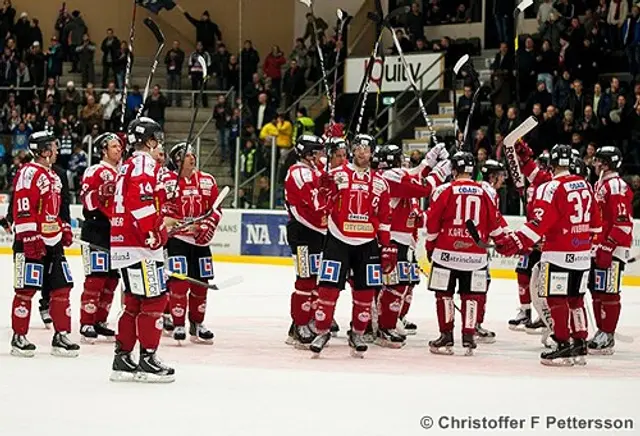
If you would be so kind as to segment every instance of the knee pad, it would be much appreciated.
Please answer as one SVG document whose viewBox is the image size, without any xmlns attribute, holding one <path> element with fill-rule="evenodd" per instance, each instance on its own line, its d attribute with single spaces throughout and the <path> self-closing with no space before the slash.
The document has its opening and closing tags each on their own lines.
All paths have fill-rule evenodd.
<svg viewBox="0 0 640 436">
<path fill-rule="evenodd" d="M 60 301 L 67 301 L 69 300 L 70 292 L 71 288 L 66 287 L 68 288 L 63 288 L 55 289 L 51 291 L 51 300 Z"/>
<path fill-rule="evenodd" d="M 186 298 L 187 295 L 191 286 L 189 282 L 184 281 L 180 280 L 172 280 L 168 282 L 168 289 L 170 293 L 172 298 Z"/>
<path fill-rule="evenodd" d="M 208 290 L 206 287 L 195 285 L 190 285 L 190 295 L 193 299 L 193 297 L 204 299 L 206 299 Z"/>
<path fill-rule="evenodd" d="M 140 305 L 140 313 L 156 317 L 161 317 L 164 312 L 166 306 L 167 300 L 167 295 L 165 294 L 156 298 L 146 299 L 141 300 Z"/>
<path fill-rule="evenodd" d="M 318 290 L 318 304 L 324 304 L 335 305 L 338 299 L 340 290 L 336 288 L 320 287 Z"/>
<path fill-rule="evenodd" d="M 374 300 L 376 291 L 372 289 L 365 290 L 361 290 L 353 291 L 352 292 L 353 303 L 359 305 L 366 306 L 370 306 Z"/>
</svg>

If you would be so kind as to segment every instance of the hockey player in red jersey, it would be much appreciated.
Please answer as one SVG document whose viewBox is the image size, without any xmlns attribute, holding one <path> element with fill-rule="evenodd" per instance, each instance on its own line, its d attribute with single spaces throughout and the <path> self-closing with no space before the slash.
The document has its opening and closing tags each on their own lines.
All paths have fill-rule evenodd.
<svg viewBox="0 0 640 436">
<path fill-rule="evenodd" d="M 386 182 L 370 168 L 371 152 L 375 140 L 369 135 L 357 135 L 352 142 L 353 162 L 334 169 L 321 177 L 321 192 L 326 192 L 332 205 L 328 220 L 328 233 L 323 252 L 318 281 L 319 288 L 315 324 L 317 335 L 309 347 L 313 353 L 320 353 L 330 339 L 330 327 L 340 290 L 344 289 L 348 275 L 352 272 L 353 284 L 353 302 L 351 328 L 348 334 L 348 342 L 354 356 L 362 357 L 368 348 L 363 338 L 364 331 L 371 318 L 371 308 L 375 293 L 382 285 L 382 275 L 391 273 L 395 269 L 397 261 L 397 248 L 391 243 L 390 228 L 389 188 Z"/>
<path fill-rule="evenodd" d="M 348 155 L 347 144 L 345 140 L 341 138 L 337 137 L 334 137 L 327 139 L 326 148 L 328 155 L 326 158 L 329 162 L 329 168 L 332 169 L 336 168 L 346 163 Z M 318 168 L 322 170 L 324 168 Z"/>
<path fill-rule="evenodd" d="M 405 306 L 407 311 L 411 301 L 413 287 L 419 283 L 419 271 L 414 252 L 414 237 L 421 215 L 418 199 L 430 197 L 434 188 L 443 183 L 450 172 L 450 164 L 448 160 L 442 161 L 447 165 L 442 165 L 431 172 L 431 168 L 436 166 L 438 155 L 444 148 L 444 144 L 434 147 L 428 154 L 429 162 L 425 161 L 418 172 L 402 168 L 403 154 L 402 149 L 396 145 L 388 144 L 375 148 L 371 166 L 378 170 L 378 174 L 388 183 L 390 189 L 391 227 L 391 241 L 398 249 L 397 268 L 390 274 L 384 276 L 384 285 L 377 298 L 378 318 L 375 343 L 379 345 L 399 349 L 407 338 L 396 329 L 399 317 Z M 419 183 L 423 172 L 426 176 L 426 184 Z"/>
<path fill-rule="evenodd" d="M 510 329 L 516 331 L 525 331 L 529 333 L 538 333 L 544 327 L 544 323 L 539 319 L 533 320 L 531 316 L 531 302 L 530 287 L 535 286 L 531 281 L 533 267 L 539 262 L 541 253 L 539 247 L 535 244 L 528 253 L 521 254 L 516 270 L 518 284 L 520 307 L 518 314 L 508 322 Z M 516 149 L 522 172 L 529 182 L 527 193 L 526 217 L 529 221 L 534 218 L 532 205 L 536 190 L 542 184 L 551 180 L 552 174 L 549 168 L 549 152 L 543 152 L 536 161 L 532 158 L 533 152 L 524 141 L 520 140 L 516 144 Z"/>
<path fill-rule="evenodd" d="M 57 153 L 57 141 L 53 135 L 45 131 L 32 133 L 29 139 L 29 148 L 35 160 L 22 166 L 14 178 L 13 186 L 14 190 L 12 211 L 15 228 L 15 240 L 13 245 L 14 259 L 14 283 L 15 295 L 12 306 L 12 355 L 22 357 L 34 357 L 36 346 L 27 340 L 31 311 L 31 301 L 36 292 L 42 290 L 44 285 L 49 285 L 51 296 L 49 310 L 55 331 L 52 341 L 51 353 L 56 356 L 73 357 L 78 356 L 79 346 L 71 341 L 68 336 L 71 330 L 69 294 L 73 286 L 71 271 L 64 254 L 64 248 L 72 244 L 73 236 L 70 226 L 61 220 L 60 211 L 62 182 L 51 167 L 51 163 Z"/>
<path fill-rule="evenodd" d="M 302 348 L 308 348 L 315 336 L 310 327 L 313 313 L 312 306 L 315 294 L 317 295 L 317 278 L 327 225 L 327 197 L 320 192 L 319 178 L 322 174 L 318 167 L 323 156 L 324 145 L 319 137 L 311 135 L 303 135 L 298 138 L 293 152 L 297 153 L 298 161 L 288 169 L 284 184 L 286 208 L 289 214 L 289 221 L 287 225 L 287 239 L 291 248 L 295 269 L 296 279 L 291 299 L 290 310 L 292 321 L 287 343 Z"/>
<path fill-rule="evenodd" d="M 162 331 L 162 315 L 168 300 L 163 252 L 168 236 L 160 211 L 157 206 L 156 188 L 159 168 L 150 153 L 164 141 L 164 135 L 159 124 L 145 116 L 132 121 L 127 128 L 127 138 L 134 151 L 131 157 L 124 162 L 117 177 L 112 209 L 111 230 L 111 268 L 120 269 L 124 284 L 124 308 L 118 323 L 118 329 L 111 381 L 172 382 L 175 378 L 175 371 L 161 362 L 156 355 Z M 140 343 L 139 364 L 134 361 L 132 355 L 136 342 Z"/>
<path fill-rule="evenodd" d="M 165 216 L 180 221 L 199 217 L 211 210 L 219 194 L 217 182 L 213 176 L 197 169 L 195 153 L 185 142 L 176 144 L 169 152 L 171 170 L 165 175 L 164 184 L 167 194 L 166 203 L 163 209 Z M 184 275 L 205 283 L 214 278 L 213 266 L 210 245 L 222 215 L 221 210 L 215 210 L 212 214 L 194 226 L 170 238 L 167 244 L 168 268 L 171 273 Z M 189 319 L 189 334 L 191 342 L 196 343 L 213 344 L 214 335 L 203 323 L 206 312 L 207 298 L 207 288 L 174 278 L 170 278 L 167 283 L 170 293 L 170 310 L 174 326 L 173 339 L 180 342 L 186 339 L 185 320 Z"/>
<path fill-rule="evenodd" d="M 84 222 L 82 228 L 81 239 L 96 246 L 110 249 L 110 222 L 116 176 L 123 149 L 123 144 L 115 133 L 104 133 L 93 140 L 102 155 L 101 162 L 88 168 L 83 175 L 80 197 L 83 207 Z M 82 255 L 85 277 L 83 292 L 81 298 L 80 322 L 81 326 L 80 332 L 83 342 L 92 343 L 100 336 L 112 338 L 116 333 L 107 327 L 107 319 L 116 289 L 119 283 L 119 272 L 110 268 L 110 257 L 108 252 L 83 246 Z"/>
<path fill-rule="evenodd" d="M 554 179 L 537 187 L 532 206 L 532 216 L 520 230 L 509 235 L 510 243 L 506 245 L 505 254 L 525 252 L 544 238 L 538 276 L 540 277 L 536 285 L 539 295 L 546 297 L 547 302 L 553 322 L 554 338 L 558 344 L 557 349 L 541 353 L 541 364 L 559 366 L 584 365 L 587 352 L 587 320 L 584 301 L 590 265 L 591 235 L 601 232 L 600 212 L 591 188 L 584 178 L 569 172 L 572 161 L 571 147 L 567 145 L 555 145 L 550 154 L 550 163 L 554 172 Z"/>
<path fill-rule="evenodd" d="M 622 163 L 622 155 L 618 147 L 604 146 L 595 151 L 594 168 L 599 177 L 595 187 L 595 197 L 602 214 L 602 232 L 598 239 L 599 244 L 595 248 L 595 258 L 593 258 L 589 286 L 592 296 L 594 317 L 598 331 L 588 343 L 589 354 L 613 354 L 615 342 L 614 336 L 621 310 L 620 296 L 621 288 L 621 278 L 633 239 L 633 222 L 631 217 L 633 194 L 630 188 L 617 172 Z"/>
<path fill-rule="evenodd" d="M 487 281 L 488 259 L 487 250 L 475 244 L 466 227 L 466 222 L 472 219 L 482 239 L 490 237 L 495 240 L 497 246 L 502 246 L 506 237 L 501 224 L 501 216 L 488 192 L 483 188 L 482 184 L 471 180 L 475 165 L 475 160 L 472 154 L 467 152 L 458 152 L 451 157 L 454 180 L 437 188 L 432 196 L 426 219 L 427 229 L 426 248 L 428 257 L 432 263 L 428 289 L 436 293 L 436 305 L 440 337 L 429 342 L 430 352 L 437 354 L 453 354 L 454 303 L 453 295 L 457 287 L 462 303 L 461 309 L 463 322 L 462 329 L 462 342 L 467 355 L 471 355 L 476 347 L 474 336 L 476 332 L 477 313 L 485 297 L 487 290 Z"/>
</svg>

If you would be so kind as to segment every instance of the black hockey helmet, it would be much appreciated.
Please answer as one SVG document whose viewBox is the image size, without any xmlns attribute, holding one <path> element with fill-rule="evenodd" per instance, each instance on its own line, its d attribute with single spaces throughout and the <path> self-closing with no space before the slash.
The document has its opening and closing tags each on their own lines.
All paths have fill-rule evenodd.
<svg viewBox="0 0 640 436">
<path fill-rule="evenodd" d="M 618 148 L 614 146 L 604 146 L 597 149 L 594 157 L 600 161 L 608 166 L 610 170 L 614 171 L 620 168 L 622 164 L 622 154 Z"/>
<path fill-rule="evenodd" d="M 365 134 L 357 134 L 352 141 L 351 144 L 352 149 L 356 147 L 362 146 L 366 146 L 371 147 L 372 151 L 376 144 L 375 140 L 371 135 Z"/>
<path fill-rule="evenodd" d="M 550 166 L 555 168 L 556 167 L 570 167 L 573 160 L 572 148 L 568 145 L 564 144 L 556 144 L 552 149 L 550 153 Z"/>
<path fill-rule="evenodd" d="M 168 154 L 167 158 L 167 167 L 173 171 L 177 171 L 180 167 L 181 162 L 183 158 L 186 154 L 195 154 L 193 147 L 187 145 L 187 141 L 183 141 L 176 144 L 171 148 Z"/>
<path fill-rule="evenodd" d="M 475 158 L 470 152 L 460 151 L 454 154 L 451 158 L 452 164 L 452 170 L 454 170 L 458 173 L 463 173 L 472 174 L 474 170 L 475 164 Z"/>
<path fill-rule="evenodd" d="M 127 139 L 130 145 L 145 144 L 148 140 L 153 139 L 157 140 L 159 144 L 164 144 L 164 133 L 161 126 L 154 120 L 148 117 L 141 117 L 131 121 L 127 129 Z"/>
<path fill-rule="evenodd" d="M 574 157 L 569 167 L 569 173 L 580 176 L 586 178 L 589 176 L 589 171 L 587 166 L 581 157 Z"/>
<path fill-rule="evenodd" d="M 325 145 L 327 149 L 329 156 L 333 156 L 338 150 L 343 150 L 348 151 L 348 145 L 344 138 L 338 137 L 331 137 L 326 140 Z"/>
<path fill-rule="evenodd" d="M 403 153 L 401 148 L 394 144 L 386 144 L 381 146 L 375 147 L 371 160 L 372 169 L 381 169 L 398 168 L 402 166 L 403 160 Z"/>
<path fill-rule="evenodd" d="M 296 153 L 299 158 L 304 158 L 317 152 L 324 150 L 324 146 L 322 141 L 320 137 L 313 135 L 309 135 L 305 134 L 300 136 L 297 140 L 295 145 L 295 149 Z"/>
<path fill-rule="evenodd" d="M 487 159 L 489 160 L 485 161 L 481 168 L 481 171 L 484 178 L 488 177 L 492 174 L 503 172 L 507 172 L 505 166 L 501 162 L 491 159 Z"/>
<path fill-rule="evenodd" d="M 545 169 L 550 167 L 550 154 L 549 152 L 545 150 L 540 154 L 536 160 L 539 166 L 545 168 Z"/>
<path fill-rule="evenodd" d="M 102 153 L 105 152 L 110 142 L 114 140 L 118 142 L 122 148 L 123 144 L 120 138 L 116 133 L 110 132 L 106 132 L 97 136 L 93 141 L 94 144 L 96 144 L 96 148 Z"/>
<path fill-rule="evenodd" d="M 36 156 L 40 155 L 46 151 L 50 151 L 53 143 L 57 143 L 57 139 L 51 132 L 45 131 L 39 131 L 32 133 L 29 137 L 29 149 L 32 154 Z"/>
</svg>

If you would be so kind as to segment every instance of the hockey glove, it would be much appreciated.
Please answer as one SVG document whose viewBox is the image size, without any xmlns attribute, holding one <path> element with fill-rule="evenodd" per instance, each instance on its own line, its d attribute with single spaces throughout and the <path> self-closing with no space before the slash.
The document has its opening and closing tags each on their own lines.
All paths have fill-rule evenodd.
<svg viewBox="0 0 640 436">
<path fill-rule="evenodd" d="M 533 152 L 526 142 L 525 143 L 522 139 L 518 139 L 515 144 L 516 153 L 518 157 L 523 164 L 527 163 L 531 158 L 533 156 Z"/>
<path fill-rule="evenodd" d="M 153 230 L 149 231 L 149 237 L 145 241 L 145 243 L 150 249 L 155 250 L 159 249 L 166 245 L 168 238 L 168 234 L 163 218 L 159 216 L 157 221 L 156 226 Z"/>
<path fill-rule="evenodd" d="M 111 181 L 105 181 L 98 189 L 98 196 L 100 203 L 104 204 L 111 198 L 112 198 L 115 192 L 115 182 Z"/>
<path fill-rule="evenodd" d="M 335 181 L 333 175 L 327 172 L 323 172 L 319 178 L 319 186 L 321 190 L 331 192 L 335 187 Z"/>
<path fill-rule="evenodd" d="M 73 243 L 73 233 L 71 227 L 68 223 L 63 223 L 62 230 L 62 238 L 61 240 L 63 247 L 70 247 Z"/>
<path fill-rule="evenodd" d="M 438 179 L 443 184 L 447 178 L 447 177 L 451 175 L 451 160 L 443 160 L 438 162 L 434 168 L 433 168 L 432 172 Z"/>
<path fill-rule="evenodd" d="M 613 259 L 613 252 L 615 248 L 615 244 L 609 243 L 613 241 L 607 240 L 605 243 L 598 246 L 595 253 L 595 264 L 597 268 L 603 269 L 607 269 L 611 267 Z"/>
<path fill-rule="evenodd" d="M 520 253 L 524 251 L 524 247 L 522 242 L 519 236 L 515 233 L 511 232 L 512 233 L 507 233 L 495 238 L 496 247 L 496 251 L 500 254 L 506 257 L 513 256 Z"/>
<path fill-rule="evenodd" d="M 27 259 L 41 260 L 45 256 L 46 252 L 46 247 L 42 238 L 41 235 L 35 232 L 27 232 L 21 235 L 23 245 L 24 254 Z"/>
<path fill-rule="evenodd" d="M 389 274 L 395 270 L 397 264 L 398 256 L 398 250 L 396 245 L 390 244 L 392 245 L 383 246 L 381 250 L 381 266 L 383 274 Z"/>
<path fill-rule="evenodd" d="M 432 260 L 433 253 L 435 249 L 436 244 L 435 240 L 433 241 L 427 241 L 425 245 L 426 252 L 428 261 L 431 262 Z"/>
<path fill-rule="evenodd" d="M 219 222 L 221 218 L 221 214 L 217 209 L 211 215 L 195 225 L 194 237 L 196 244 L 201 245 L 208 245 L 212 240 L 215 234 L 216 229 Z"/>
<path fill-rule="evenodd" d="M 445 147 L 445 143 L 439 143 L 430 149 L 426 154 L 423 161 L 426 165 L 426 166 L 430 168 L 434 168 L 438 161 L 439 156 L 442 152 Z"/>
</svg>

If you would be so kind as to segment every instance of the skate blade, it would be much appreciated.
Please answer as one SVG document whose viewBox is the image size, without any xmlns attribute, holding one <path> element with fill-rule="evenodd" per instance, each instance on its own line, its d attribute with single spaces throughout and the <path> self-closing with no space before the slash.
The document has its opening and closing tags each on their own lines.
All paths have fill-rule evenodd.
<svg viewBox="0 0 640 436">
<path fill-rule="evenodd" d="M 587 364 L 586 358 L 583 356 L 576 356 L 578 357 L 574 357 L 573 360 L 574 365 L 579 366 L 586 366 Z"/>
<path fill-rule="evenodd" d="M 518 325 L 510 325 L 508 326 L 509 330 L 510 330 L 518 332 L 523 332 L 524 330 L 524 326 Z"/>
<path fill-rule="evenodd" d="M 135 380 L 135 375 L 136 373 L 121 371 L 112 371 L 109 380 L 113 382 L 134 382 Z"/>
<path fill-rule="evenodd" d="M 384 348 L 399 349 L 403 347 L 405 343 L 402 343 L 394 342 L 378 338 L 373 342 L 377 345 Z"/>
<path fill-rule="evenodd" d="M 98 338 L 100 342 L 111 343 L 115 343 L 115 336 L 103 336 L 99 335 Z"/>
<path fill-rule="evenodd" d="M 405 330 L 404 334 L 408 336 L 413 336 L 417 334 L 417 330 L 409 329 L 405 329 Z"/>
<path fill-rule="evenodd" d="M 57 357 L 71 358 L 75 358 L 79 356 L 79 350 L 67 350 L 63 348 L 56 347 L 52 347 L 51 351 L 51 355 Z"/>
<path fill-rule="evenodd" d="M 529 335 L 541 335 L 544 333 L 544 329 L 542 328 L 535 329 L 527 328 L 525 326 L 525 333 L 527 333 Z"/>
<path fill-rule="evenodd" d="M 310 344 L 305 344 L 298 341 L 296 341 L 293 345 L 295 349 L 302 350 L 310 350 Z"/>
<path fill-rule="evenodd" d="M 35 355 L 35 350 L 21 350 L 16 348 L 12 348 L 10 354 L 15 357 L 26 358 L 33 358 Z"/>
<path fill-rule="evenodd" d="M 589 348 L 588 350 L 588 354 L 591 355 L 607 355 L 605 356 L 613 355 L 615 351 L 614 350 L 613 348 L 599 349 L 593 349 Z"/>
<path fill-rule="evenodd" d="M 575 364 L 571 358 L 562 358 L 560 359 L 542 359 L 541 358 L 540 363 L 545 366 L 558 367 L 571 367 Z"/>
<path fill-rule="evenodd" d="M 465 347 L 464 346 L 465 350 L 464 356 L 474 356 L 474 350 L 473 348 Z"/>
<path fill-rule="evenodd" d="M 486 337 L 476 336 L 475 339 L 476 343 L 485 344 L 492 344 L 496 342 L 496 338 L 494 337 Z"/>
<path fill-rule="evenodd" d="M 431 353 L 439 355 L 454 355 L 454 351 L 453 351 L 452 347 L 431 347 L 430 345 L 429 349 Z"/>
<path fill-rule="evenodd" d="M 365 352 L 367 351 L 358 351 L 354 349 L 351 349 L 350 352 L 351 357 L 356 358 L 360 358 L 360 359 L 364 358 Z"/>
<path fill-rule="evenodd" d="M 134 382 L 145 383 L 171 383 L 175 381 L 175 375 L 161 375 L 153 374 L 142 372 L 137 372 L 134 377 Z"/>
<path fill-rule="evenodd" d="M 91 345 L 95 344 L 97 340 L 97 338 L 89 338 L 81 335 L 81 339 L 80 337 L 81 343 Z"/>
<path fill-rule="evenodd" d="M 200 337 L 195 336 L 191 336 L 189 341 L 195 344 L 206 345 L 213 345 L 214 341 L 213 339 L 208 340 L 199 338 Z"/>
</svg>

